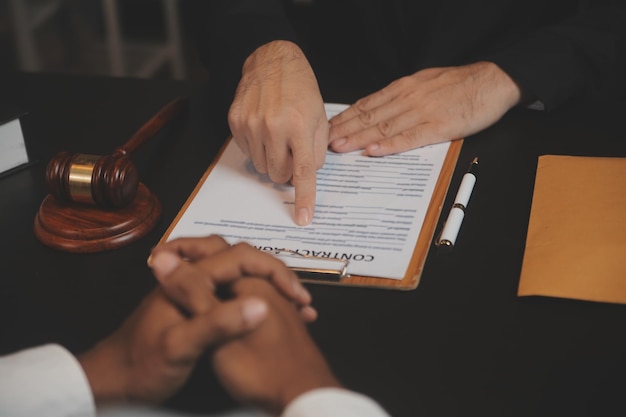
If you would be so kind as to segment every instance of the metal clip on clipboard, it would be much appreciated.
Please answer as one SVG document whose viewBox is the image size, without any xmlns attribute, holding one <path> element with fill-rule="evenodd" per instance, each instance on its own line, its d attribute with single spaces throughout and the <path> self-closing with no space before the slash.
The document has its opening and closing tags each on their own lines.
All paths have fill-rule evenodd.
<svg viewBox="0 0 626 417">
<path fill-rule="evenodd" d="M 302 279 L 332 281 L 338 281 L 349 276 L 347 270 L 349 262 L 348 260 L 336 258 L 322 257 L 307 255 L 288 249 L 282 249 L 271 252 L 281 260 Z"/>
</svg>

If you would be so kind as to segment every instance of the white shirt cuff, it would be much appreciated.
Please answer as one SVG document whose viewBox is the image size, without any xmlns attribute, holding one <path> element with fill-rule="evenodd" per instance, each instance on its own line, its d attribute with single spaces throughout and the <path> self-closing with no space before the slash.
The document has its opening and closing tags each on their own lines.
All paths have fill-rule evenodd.
<svg viewBox="0 0 626 417">
<path fill-rule="evenodd" d="M 336 388 L 320 388 L 303 394 L 291 402 L 284 411 L 281 417 L 317 417 L 321 416 L 328 417 L 390 417 L 373 399 L 348 390 Z"/>
<path fill-rule="evenodd" d="M 77 359 L 64 348 L 58 345 L 51 344 L 25 350 L 9 355 L 0 357 L 0 415 L 16 417 L 35 416 L 60 417 L 88 417 L 95 416 L 95 405 L 88 381 Z"/>
</svg>

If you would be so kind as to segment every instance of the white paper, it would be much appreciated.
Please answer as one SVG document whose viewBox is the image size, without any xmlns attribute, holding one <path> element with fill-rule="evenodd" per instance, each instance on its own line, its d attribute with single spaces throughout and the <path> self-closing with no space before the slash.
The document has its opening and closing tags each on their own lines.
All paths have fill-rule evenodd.
<svg viewBox="0 0 626 417">
<path fill-rule="evenodd" d="M 318 171 L 316 209 L 312 224 L 302 227 L 293 222 L 294 190 L 290 185 L 274 184 L 267 176 L 256 173 L 251 163 L 234 142 L 230 141 L 222 156 L 167 239 L 220 234 L 230 243 L 245 241 L 265 252 L 286 249 L 306 255 L 349 260 L 348 274 L 402 279 L 406 272 L 447 152 L 450 142 L 418 148 L 401 154 L 379 157 L 363 156 L 361 151 L 343 154 L 327 152 L 325 165 Z M 341 111 L 345 105 L 326 105 L 329 117 Z"/>
<path fill-rule="evenodd" d="M 19 119 L 15 119 L 4 124 L 0 123 L 0 173 L 4 172 L 28 162 L 28 157 Z"/>
</svg>

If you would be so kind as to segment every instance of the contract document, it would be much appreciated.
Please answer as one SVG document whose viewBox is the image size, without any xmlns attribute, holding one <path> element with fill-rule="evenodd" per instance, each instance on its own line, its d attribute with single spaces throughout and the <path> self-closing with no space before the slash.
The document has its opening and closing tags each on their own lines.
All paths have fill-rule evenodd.
<svg viewBox="0 0 626 417">
<path fill-rule="evenodd" d="M 311 225 L 301 227 L 294 224 L 294 188 L 287 184 L 275 184 L 266 176 L 255 171 L 250 160 L 242 153 L 234 141 L 230 140 L 216 162 L 201 181 L 166 235 L 166 239 L 219 234 L 231 244 L 244 241 L 263 251 L 271 252 L 288 251 L 321 258 L 336 258 L 347 261 L 347 274 L 401 280 L 406 274 L 451 142 L 423 147 L 399 154 L 382 157 L 363 156 L 362 151 L 340 154 L 328 150 L 324 166 L 317 172 L 317 192 L 315 213 Z M 326 104 L 329 119 L 347 106 L 335 104 Z"/>
</svg>

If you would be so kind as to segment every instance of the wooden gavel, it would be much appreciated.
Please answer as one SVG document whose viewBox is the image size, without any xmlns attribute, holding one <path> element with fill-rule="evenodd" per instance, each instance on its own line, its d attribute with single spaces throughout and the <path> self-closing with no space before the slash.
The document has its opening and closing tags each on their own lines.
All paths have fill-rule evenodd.
<svg viewBox="0 0 626 417">
<path fill-rule="evenodd" d="M 64 202 L 75 202 L 95 205 L 110 208 L 121 208 L 130 204 L 136 196 L 139 183 L 138 170 L 129 158 L 130 154 L 154 135 L 174 118 L 183 108 L 184 100 L 176 97 L 149 120 L 123 145 L 115 149 L 112 155 L 102 156 L 83 154 L 73 154 L 66 152 L 60 152 L 51 159 L 46 168 L 46 183 L 49 193 L 58 200 Z"/>
</svg>

